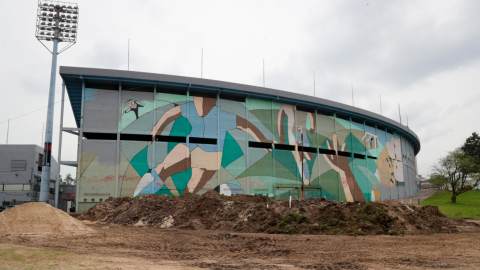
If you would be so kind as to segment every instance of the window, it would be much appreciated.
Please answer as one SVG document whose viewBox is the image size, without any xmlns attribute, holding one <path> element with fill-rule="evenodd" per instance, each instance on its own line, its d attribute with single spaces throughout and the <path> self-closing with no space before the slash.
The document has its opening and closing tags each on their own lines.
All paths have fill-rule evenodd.
<svg viewBox="0 0 480 270">
<path fill-rule="evenodd" d="M 173 142 L 186 143 L 186 137 L 172 136 L 166 136 L 156 135 L 155 137 L 156 141 L 167 142 Z"/>
<path fill-rule="evenodd" d="M 95 140 L 116 140 L 117 138 L 117 134 L 115 133 L 98 133 L 84 132 L 83 135 L 85 138 Z"/>
<path fill-rule="evenodd" d="M 354 158 L 359 159 L 365 159 L 365 155 L 361 154 L 358 154 L 354 153 Z"/>
<path fill-rule="evenodd" d="M 371 159 L 375 159 L 373 160 L 378 159 L 376 157 L 372 156 L 367 156 L 367 158 Z"/>
<path fill-rule="evenodd" d="M 25 160 L 11 160 L 11 170 L 14 171 L 25 171 L 26 169 L 27 161 Z"/>
<path fill-rule="evenodd" d="M 137 141 L 152 141 L 152 135 L 138 134 L 120 134 L 120 140 Z"/>
<path fill-rule="evenodd" d="M 280 144 L 276 144 L 274 145 L 275 149 L 282 150 L 294 151 L 295 150 L 295 146 L 291 145 Z"/>
<path fill-rule="evenodd" d="M 4 187 L 4 191 L 23 191 L 23 184 L 5 184 Z"/>
<path fill-rule="evenodd" d="M 312 147 L 303 147 L 303 152 L 316 153 L 317 153 L 317 149 Z M 299 147 L 299 151 L 302 151 L 302 147 L 300 145 Z"/>
<path fill-rule="evenodd" d="M 249 147 L 256 148 L 263 148 L 270 149 L 272 148 L 272 144 L 271 143 L 255 142 L 249 141 Z"/>
<path fill-rule="evenodd" d="M 342 151 L 338 151 L 338 155 L 341 156 L 347 157 L 351 157 L 351 153 Z"/>
<path fill-rule="evenodd" d="M 91 202 L 95 202 L 95 199 L 93 198 L 92 197 Z"/>
<path fill-rule="evenodd" d="M 319 154 L 323 154 L 336 155 L 336 154 L 335 150 L 325 149 L 319 149 Z"/>
<path fill-rule="evenodd" d="M 216 145 L 217 143 L 217 139 L 207 138 L 194 137 L 190 137 L 189 140 L 190 143 L 197 144 L 211 144 Z"/>
</svg>

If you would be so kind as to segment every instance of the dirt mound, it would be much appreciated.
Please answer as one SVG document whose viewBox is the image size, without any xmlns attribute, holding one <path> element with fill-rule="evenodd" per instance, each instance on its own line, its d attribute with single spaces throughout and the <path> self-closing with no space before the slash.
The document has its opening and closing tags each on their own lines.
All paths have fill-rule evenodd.
<svg viewBox="0 0 480 270">
<path fill-rule="evenodd" d="M 80 221 L 68 215 L 68 214 L 45 203 L 33 202 L 20 205 L 0 213 L 0 235 L 38 234 L 61 234 L 65 233 L 74 234 L 81 234 L 93 231 Z"/>
<path fill-rule="evenodd" d="M 237 195 L 231 196 L 221 196 L 216 192 L 210 191 L 202 196 L 191 194 L 180 197 L 171 197 L 163 195 L 145 195 L 135 198 L 110 198 L 104 202 L 95 206 L 78 216 L 79 219 L 84 219 L 118 224 L 164 228 L 173 227 L 194 230 L 217 230 L 235 232 L 297 234 L 295 233 L 316 234 L 333 234 L 364 235 L 387 234 L 393 235 L 408 234 L 428 234 L 440 232 L 450 233 L 458 231 L 456 226 L 473 226 L 462 220 L 448 218 L 442 215 L 435 215 L 420 207 L 405 205 L 391 201 L 384 202 L 350 203 L 342 204 L 326 198 L 314 198 L 293 200 L 291 209 L 287 200 L 271 201 L 268 197 L 262 196 Z"/>
</svg>

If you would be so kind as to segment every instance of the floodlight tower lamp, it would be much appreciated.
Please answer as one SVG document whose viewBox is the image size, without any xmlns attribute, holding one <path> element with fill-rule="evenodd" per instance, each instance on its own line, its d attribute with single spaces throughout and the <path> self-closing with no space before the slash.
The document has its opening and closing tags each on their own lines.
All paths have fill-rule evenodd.
<svg viewBox="0 0 480 270">
<path fill-rule="evenodd" d="M 78 24 L 78 6 L 74 3 L 68 3 L 56 1 L 49 1 L 39 0 L 38 5 L 35 36 L 40 43 L 52 53 L 52 59 L 48 105 L 47 120 L 45 133 L 44 152 L 39 202 L 47 202 L 49 198 L 50 183 L 51 175 L 51 156 L 52 144 L 53 122 L 54 110 L 55 88 L 56 77 L 57 55 L 64 51 L 76 43 Z M 55 207 L 58 207 L 58 199 L 59 181 L 55 181 Z M 51 50 L 45 45 L 44 41 L 53 41 L 53 49 Z M 62 42 L 68 44 L 59 51 L 57 45 Z"/>
</svg>

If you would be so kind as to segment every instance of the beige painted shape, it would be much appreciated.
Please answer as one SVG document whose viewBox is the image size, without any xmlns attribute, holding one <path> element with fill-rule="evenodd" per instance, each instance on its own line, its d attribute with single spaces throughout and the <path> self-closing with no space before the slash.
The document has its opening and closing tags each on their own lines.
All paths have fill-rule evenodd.
<svg viewBox="0 0 480 270">
<path fill-rule="evenodd" d="M 171 177 L 168 177 L 165 182 L 164 182 L 167 187 L 173 195 L 178 196 L 180 196 L 180 194 L 179 194 L 175 185 Z"/>
<path fill-rule="evenodd" d="M 81 155 L 80 169 L 80 176 L 82 176 L 85 170 L 88 166 L 98 154 L 98 152 L 82 152 Z"/>
<path fill-rule="evenodd" d="M 245 177 L 241 178 L 237 179 L 237 180 L 240 184 L 245 193 L 246 194 L 250 194 L 250 192 L 248 183 L 250 180 L 250 178 L 248 177 Z"/>
<path fill-rule="evenodd" d="M 345 141 L 347 137 L 350 133 L 350 130 L 344 129 L 345 130 L 337 131 L 336 133 L 338 142 L 341 147 Z M 347 151 L 351 152 L 351 149 L 347 149 Z M 351 144 L 351 143 L 352 142 L 348 143 Z"/>
<path fill-rule="evenodd" d="M 188 185 L 187 183 L 187 188 L 190 193 L 192 193 L 198 184 L 204 172 L 204 170 L 197 168 L 192 168 L 192 175 L 190 179 Z"/>
<path fill-rule="evenodd" d="M 318 154 L 313 166 L 312 170 L 312 174 L 310 178 L 312 181 L 327 171 L 332 169 L 328 163 L 323 156 L 323 154 Z"/>
<path fill-rule="evenodd" d="M 199 191 L 196 193 L 200 195 L 202 194 L 209 190 L 214 189 L 218 184 L 219 186 L 218 182 L 219 174 L 219 170 L 217 170 L 213 176 L 207 181 L 203 188 Z"/>
<path fill-rule="evenodd" d="M 119 164 L 119 176 L 120 176 L 124 175 L 127 169 L 130 164 L 130 162 L 125 156 L 122 151 L 120 151 Z"/>
<path fill-rule="evenodd" d="M 203 97 L 196 97 L 195 95 L 194 99 L 194 103 L 196 111 L 199 116 L 202 116 L 203 114 Z"/>
<path fill-rule="evenodd" d="M 134 192 L 137 185 L 141 178 L 141 177 L 133 167 L 129 164 L 124 174 L 125 175 L 119 175 L 119 179 L 121 184 L 121 191 L 120 196 L 123 197 L 133 197 Z"/>
<path fill-rule="evenodd" d="M 218 160 L 221 160 L 222 156 L 222 153 L 216 152 L 208 152 L 204 151 L 198 147 L 191 152 L 191 167 L 202 168 L 209 170 L 217 170 L 220 168 Z"/>
</svg>

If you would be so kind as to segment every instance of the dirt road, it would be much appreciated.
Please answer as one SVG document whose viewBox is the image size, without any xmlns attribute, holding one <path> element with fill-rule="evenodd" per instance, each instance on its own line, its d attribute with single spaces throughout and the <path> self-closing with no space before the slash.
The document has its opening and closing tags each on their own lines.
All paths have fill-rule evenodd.
<svg viewBox="0 0 480 270">
<path fill-rule="evenodd" d="M 391 236 L 382 235 L 378 236 L 306 235 L 284 235 L 228 233 L 215 231 L 194 231 L 174 229 L 161 229 L 104 224 L 87 224 L 97 232 L 82 236 L 4 236 L 0 237 L 0 250 L 30 249 L 57 252 L 67 252 L 71 255 L 58 255 L 70 260 L 58 259 L 59 263 L 51 268 L 86 269 L 267 269 L 431 269 L 435 268 L 480 269 L 480 233 L 477 228 L 467 226 L 459 233 L 445 234 Z M 0 257 L 0 269 L 10 264 L 15 267 L 4 269 L 31 269 L 18 261 L 11 261 L 7 255 Z M 43 265 L 41 261 L 36 266 Z"/>
</svg>

